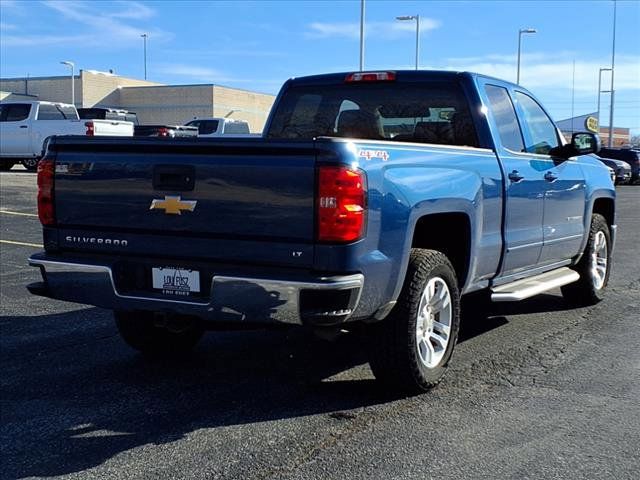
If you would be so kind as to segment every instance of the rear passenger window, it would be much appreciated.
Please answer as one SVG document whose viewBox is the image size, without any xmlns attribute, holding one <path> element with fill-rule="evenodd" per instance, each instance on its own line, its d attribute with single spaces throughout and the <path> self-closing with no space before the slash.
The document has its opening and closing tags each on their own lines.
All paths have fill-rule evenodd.
<svg viewBox="0 0 640 480">
<path fill-rule="evenodd" d="M 3 105 L 0 105 L 0 121 L 5 122 L 15 122 L 24 120 L 28 118 L 30 112 L 31 106 L 30 104 L 7 104 Z"/>
<path fill-rule="evenodd" d="M 516 98 L 524 114 L 524 122 L 526 123 L 530 138 L 526 147 L 526 152 L 540 154 L 549 154 L 550 150 L 559 145 L 557 130 L 554 124 L 537 102 L 529 96 L 521 92 L 516 92 Z"/>
<path fill-rule="evenodd" d="M 205 135 L 210 134 L 214 134 L 217 130 L 219 121 L 215 120 L 210 120 L 212 121 L 201 121 L 199 125 L 198 124 L 199 134 L 203 134 Z"/>
<path fill-rule="evenodd" d="M 37 120 L 64 120 L 65 117 L 62 111 L 58 109 L 55 105 L 45 104 L 40 104 L 38 113 Z"/>
<path fill-rule="evenodd" d="M 490 108 L 497 126 L 503 147 L 515 152 L 520 152 L 524 151 L 524 144 L 514 107 L 506 89 L 505 88 L 492 85 L 486 85 L 485 90 L 489 100 Z"/>
</svg>

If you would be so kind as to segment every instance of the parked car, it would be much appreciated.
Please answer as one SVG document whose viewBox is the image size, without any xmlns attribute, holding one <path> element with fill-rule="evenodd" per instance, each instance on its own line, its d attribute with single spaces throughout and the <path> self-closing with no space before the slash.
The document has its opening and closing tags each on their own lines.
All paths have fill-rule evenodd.
<svg viewBox="0 0 640 480">
<path fill-rule="evenodd" d="M 187 126 L 193 126 L 198 128 L 198 136 L 206 138 L 219 137 L 223 136 L 232 137 L 243 137 L 252 136 L 247 122 L 245 121 L 219 117 L 212 117 L 208 118 L 197 118 L 186 123 Z"/>
<path fill-rule="evenodd" d="M 194 138 L 198 136 L 198 130 L 196 127 L 176 125 L 137 125 L 134 130 L 134 136 L 139 137 L 179 138 Z"/>
<path fill-rule="evenodd" d="M 42 154 L 45 141 L 48 137 L 55 135 L 119 136 L 133 136 L 133 123 L 125 121 L 101 120 L 93 120 L 81 121 L 75 107 L 69 104 L 40 101 L 28 102 L 6 102 L 0 103 L 0 169 L 9 170 L 16 163 L 20 162 L 29 170 L 35 170 Z"/>
<path fill-rule="evenodd" d="M 575 133 L 568 144 L 537 99 L 522 86 L 477 74 L 410 70 L 329 74 L 291 79 L 284 84 L 268 120 L 263 138 L 208 138 L 173 140 L 54 137 L 39 170 L 38 210 L 43 229 L 45 251 L 28 260 L 44 278 L 28 287 L 33 294 L 111 309 L 124 341 L 146 354 L 185 352 L 194 346 L 211 323 L 242 328 L 273 323 L 305 325 L 327 335 L 358 326 L 366 339 L 372 373 L 388 388 L 416 393 L 434 387 L 443 377 L 457 340 L 462 295 L 481 292 L 494 302 L 519 301 L 558 287 L 571 305 L 593 304 L 602 299 L 608 282 L 615 239 L 615 190 L 606 166 L 588 154 L 598 151 L 599 139 L 592 133 Z"/>
<path fill-rule="evenodd" d="M 602 162 L 614 171 L 614 180 L 616 185 L 620 185 L 629 183 L 631 179 L 632 174 L 630 165 L 624 161 L 607 158 L 603 158 L 598 155 L 594 154 L 592 156 L 596 158 Z"/>
<path fill-rule="evenodd" d="M 635 184 L 640 182 L 640 152 L 636 150 L 628 148 L 607 148 L 603 147 L 598 153 L 600 157 L 604 158 L 621 160 L 629 164 L 631 168 L 631 178 L 629 183 Z"/>
<path fill-rule="evenodd" d="M 615 185 L 616 181 L 616 174 L 615 170 L 607 165 L 605 165 L 609 172 L 610 177 L 613 184 Z"/>
<path fill-rule="evenodd" d="M 77 108 L 80 119 L 93 119 L 110 120 L 127 121 L 131 122 L 136 126 L 140 124 L 136 113 L 121 109 L 108 108 L 102 107 L 92 107 L 88 108 Z"/>
<path fill-rule="evenodd" d="M 78 109 L 81 118 L 95 118 L 104 119 L 127 120 L 134 123 L 134 136 L 169 138 L 190 137 L 196 137 L 198 132 L 196 127 L 188 127 L 176 125 L 164 125 L 160 124 L 148 125 L 140 125 L 138 118 L 135 112 L 130 112 L 126 110 L 116 109 L 101 107 L 94 107 L 90 108 Z"/>
</svg>

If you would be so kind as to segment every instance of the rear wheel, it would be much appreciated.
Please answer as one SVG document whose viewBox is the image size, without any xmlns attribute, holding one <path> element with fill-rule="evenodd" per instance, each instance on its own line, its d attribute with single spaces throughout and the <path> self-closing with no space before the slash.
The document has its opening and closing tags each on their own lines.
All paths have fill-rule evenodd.
<svg viewBox="0 0 640 480">
<path fill-rule="evenodd" d="M 455 271 L 446 256 L 435 250 L 413 249 L 404 285 L 397 304 L 386 319 L 370 326 L 368 342 L 370 365 L 377 380 L 390 387 L 411 393 L 423 392 L 437 385 L 444 376 L 456 342 L 460 323 L 460 298 Z"/>
<path fill-rule="evenodd" d="M 38 166 L 39 160 L 38 158 L 31 158 L 27 159 L 23 159 L 21 162 L 22 164 L 27 170 L 32 171 L 36 171 Z"/>
<path fill-rule="evenodd" d="M 204 334 L 204 329 L 200 321 L 194 318 L 178 316 L 158 318 L 151 312 L 133 312 L 115 311 L 114 315 L 117 327 L 121 336 L 128 345 L 146 355 L 179 355 L 184 354 L 192 350 Z"/>
<path fill-rule="evenodd" d="M 602 300 L 609 279 L 611 266 L 611 241 L 609 228 L 605 218 L 599 214 L 593 214 L 588 241 L 583 255 L 580 261 L 574 268 L 580 275 L 580 280 L 565 286 L 561 288 L 564 298 L 575 304 L 586 305 L 592 305 Z"/>
</svg>

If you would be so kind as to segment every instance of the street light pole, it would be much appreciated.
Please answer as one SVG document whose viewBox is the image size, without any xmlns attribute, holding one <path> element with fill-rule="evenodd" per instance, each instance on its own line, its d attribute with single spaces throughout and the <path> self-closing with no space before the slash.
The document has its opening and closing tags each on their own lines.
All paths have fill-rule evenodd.
<svg viewBox="0 0 640 480">
<path fill-rule="evenodd" d="M 147 42 L 148 34 L 145 33 L 140 35 L 143 39 L 144 43 L 144 79 L 147 80 Z"/>
<path fill-rule="evenodd" d="M 396 17 L 397 20 L 404 21 L 411 21 L 416 20 L 416 36 L 415 59 L 415 70 L 419 70 L 419 46 L 420 24 L 420 15 L 409 15 L 407 16 L 400 16 Z"/>
<path fill-rule="evenodd" d="M 600 68 L 599 71 L 598 93 L 597 110 L 598 127 L 598 131 L 600 130 L 600 126 L 601 124 L 600 120 L 601 100 L 601 93 L 604 93 L 611 92 L 607 91 L 603 92 L 601 89 L 602 79 L 601 80 L 601 75 L 603 71 L 611 71 L 611 68 Z"/>
<path fill-rule="evenodd" d="M 75 84 L 74 77 L 74 69 L 75 65 L 73 62 L 69 61 L 61 61 L 60 63 L 64 65 L 69 66 L 71 70 L 71 102 L 75 107 L 75 99 L 74 82 Z"/>
<path fill-rule="evenodd" d="M 365 0 L 361 0 L 361 4 L 360 27 L 360 53 L 359 70 L 362 71 L 364 70 L 364 47 L 365 25 Z"/>
<path fill-rule="evenodd" d="M 614 1 L 613 31 L 612 56 L 611 69 L 610 102 L 609 134 L 608 141 L 608 146 L 610 149 L 613 145 L 614 128 L 613 124 L 614 116 L 614 98 L 615 94 L 614 85 L 615 54 L 616 30 L 616 9 L 617 5 L 615 0 Z"/>
<path fill-rule="evenodd" d="M 521 54 L 521 48 L 522 34 L 524 33 L 529 34 L 533 34 L 537 33 L 537 30 L 532 28 L 526 28 L 524 29 L 519 29 L 518 43 L 517 64 L 517 75 L 516 84 L 520 84 L 520 74 Z"/>
</svg>

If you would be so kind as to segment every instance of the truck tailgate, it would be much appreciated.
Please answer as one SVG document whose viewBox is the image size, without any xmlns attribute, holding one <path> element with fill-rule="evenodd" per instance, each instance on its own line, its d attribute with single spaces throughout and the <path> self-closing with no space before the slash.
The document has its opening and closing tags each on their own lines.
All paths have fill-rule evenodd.
<svg viewBox="0 0 640 480">
<path fill-rule="evenodd" d="M 183 139 L 162 141 L 142 138 L 122 139 L 79 139 L 57 138 L 51 148 L 56 155 L 55 206 L 61 248 L 106 252 L 112 249 L 133 254 L 235 260 L 298 265 L 311 264 L 314 233 L 315 152 L 313 142 L 281 142 L 258 139 L 228 140 L 191 140 Z M 126 240 L 126 247 L 100 242 L 91 239 L 105 237 Z"/>
</svg>

